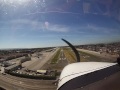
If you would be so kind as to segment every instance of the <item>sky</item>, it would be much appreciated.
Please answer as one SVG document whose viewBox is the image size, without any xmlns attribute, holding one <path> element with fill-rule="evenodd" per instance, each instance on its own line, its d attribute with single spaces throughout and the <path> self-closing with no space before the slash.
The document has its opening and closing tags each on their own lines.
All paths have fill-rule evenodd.
<svg viewBox="0 0 120 90">
<path fill-rule="evenodd" d="M 102 11 L 96 9 L 96 5 L 92 4 L 92 6 L 89 5 L 88 2 L 90 0 L 85 0 L 88 4 L 84 4 L 84 9 L 83 6 L 83 0 L 0 0 L 0 49 L 9 48 L 32 48 L 47 47 L 62 46 L 67 45 L 60 39 L 63 38 L 69 41 L 74 45 L 94 44 L 99 43 L 103 43 L 116 42 L 120 40 L 120 22 L 112 18 L 105 15 L 108 9 L 103 5 L 101 4 L 97 4 L 103 9 L 103 13 Z"/>
</svg>

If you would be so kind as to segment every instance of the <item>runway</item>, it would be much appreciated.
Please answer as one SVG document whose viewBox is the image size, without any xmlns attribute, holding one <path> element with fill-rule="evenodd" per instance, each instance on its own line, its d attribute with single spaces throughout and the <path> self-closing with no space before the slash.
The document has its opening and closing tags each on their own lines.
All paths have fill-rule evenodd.
<svg viewBox="0 0 120 90">
<path fill-rule="evenodd" d="M 66 60 L 66 57 L 65 57 L 63 49 L 61 49 L 60 53 L 59 60 Z"/>
<path fill-rule="evenodd" d="M 36 70 L 41 69 L 44 64 L 48 62 L 53 55 L 59 50 L 57 49 L 53 52 L 54 51 L 50 52 L 42 52 L 42 55 L 38 57 L 40 58 L 33 56 L 31 57 L 31 61 L 27 61 L 22 64 L 23 66 L 24 67 L 31 70 Z"/>
</svg>

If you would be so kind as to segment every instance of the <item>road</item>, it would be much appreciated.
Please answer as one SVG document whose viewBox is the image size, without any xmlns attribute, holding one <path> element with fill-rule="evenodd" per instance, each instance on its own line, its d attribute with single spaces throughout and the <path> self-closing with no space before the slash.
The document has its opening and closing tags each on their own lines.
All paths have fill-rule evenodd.
<svg viewBox="0 0 120 90">
<path fill-rule="evenodd" d="M 8 75 L 1 75 L 0 73 L 0 87 L 5 88 L 7 90 L 56 90 L 56 86 L 51 83 L 55 81 L 51 80 L 39 80 L 29 79 L 16 77 Z"/>
</svg>

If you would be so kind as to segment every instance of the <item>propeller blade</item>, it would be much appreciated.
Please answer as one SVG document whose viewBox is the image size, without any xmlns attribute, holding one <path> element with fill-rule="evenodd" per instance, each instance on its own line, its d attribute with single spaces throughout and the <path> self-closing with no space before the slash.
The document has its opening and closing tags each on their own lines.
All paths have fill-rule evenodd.
<svg viewBox="0 0 120 90">
<path fill-rule="evenodd" d="M 78 52 L 74 46 L 66 40 L 65 39 L 61 39 L 70 46 L 74 52 L 76 56 L 77 62 L 80 62 L 80 56 Z"/>
</svg>

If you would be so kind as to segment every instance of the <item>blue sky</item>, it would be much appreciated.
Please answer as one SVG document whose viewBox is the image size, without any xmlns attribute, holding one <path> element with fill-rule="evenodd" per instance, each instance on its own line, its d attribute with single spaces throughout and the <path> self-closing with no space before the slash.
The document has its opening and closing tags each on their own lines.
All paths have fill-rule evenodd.
<svg viewBox="0 0 120 90">
<path fill-rule="evenodd" d="M 100 13 L 94 14 L 93 13 L 85 14 L 83 12 L 81 4 L 81 0 L 53 0 L 49 1 L 50 0 L 33 0 L 33 2 L 29 0 L 2 0 L 4 1 L 0 1 L 0 48 L 34 48 L 43 47 L 60 46 L 67 45 L 60 39 L 63 38 L 69 41 L 74 45 L 88 44 L 97 43 L 104 43 L 118 41 L 120 40 L 120 23 L 117 21 Z M 70 1 L 74 4 L 72 4 L 68 1 Z"/>
</svg>

